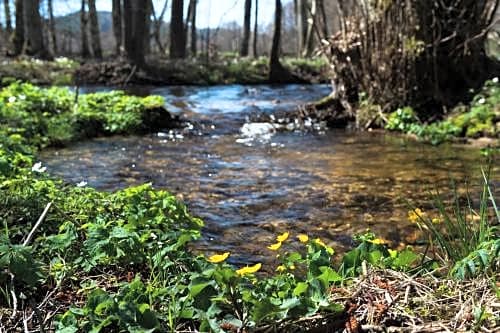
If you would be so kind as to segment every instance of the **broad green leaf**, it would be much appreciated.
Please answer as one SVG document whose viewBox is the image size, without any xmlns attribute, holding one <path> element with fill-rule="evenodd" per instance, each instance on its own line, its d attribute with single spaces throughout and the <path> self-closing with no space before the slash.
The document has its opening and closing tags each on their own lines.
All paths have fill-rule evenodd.
<svg viewBox="0 0 500 333">
<path fill-rule="evenodd" d="M 307 291 L 308 287 L 308 284 L 305 282 L 298 282 L 296 286 L 293 291 L 293 295 L 295 296 L 299 296 Z"/>
</svg>

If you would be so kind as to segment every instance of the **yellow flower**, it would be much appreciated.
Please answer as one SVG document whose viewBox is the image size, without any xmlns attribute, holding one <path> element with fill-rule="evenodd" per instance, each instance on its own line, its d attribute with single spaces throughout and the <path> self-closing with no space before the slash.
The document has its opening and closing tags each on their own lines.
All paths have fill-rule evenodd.
<svg viewBox="0 0 500 333">
<path fill-rule="evenodd" d="M 207 260 L 211 263 L 219 263 L 224 261 L 229 257 L 230 253 L 231 252 L 226 252 L 222 254 L 217 254 L 210 256 Z"/>
<path fill-rule="evenodd" d="M 269 249 L 275 251 L 279 249 L 280 248 L 282 244 L 281 242 L 277 242 L 277 243 L 271 245 L 267 247 Z"/>
<path fill-rule="evenodd" d="M 315 243 L 321 246 L 326 248 L 327 247 L 325 243 L 319 238 L 316 238 L 314 241 Z"/>
<path fill-rule="evenodd" d="M 309 239 L 309 237 L 307 235 L 303 234 L 299 234 L 297 237 L 301 243 L 307 243 Z"/>
<path fill-rule="evenodd" d="M 333 248 L 330 247 L 325 244 L 320 238 L 317 238 L 313 241 L 318 245 L 326 249 L 325 250 L 331 255 L 333 255 L 334 251 Z"/>
<path fill-rule="evenodd" d="M 388 251 L 390 255 L 391 258 L 396 258 L 398 254 L 398 251 L 396 250 L 388 249 Z"/>
<path fill-rule="evenodd" d="M 416 208 L 413 210 L 408 212 L 408 218 L 410 222 L 415 223 L 419 221 L 425 214 L 420 208 Z"/>
<path fill-rule="evenodd" d="M 378 238 L 371 240 L 368 241 L 371 243 L 376 245 L 387 244 L 388 242 L 386 240 Z"/>
<path fill-rule="evenodd" d="M 276 237 L 277 241 L 278 242 L 283 242 L 287 240 L 289 236 L 289 234 L 290 233 L 286 232 Z"/>
<path fill-rule="evenodd" d="M 285 271 L 286 269 L 287 268 L 283 265 L 279 265 L 276 269 L 277 272 L 281 272 L 280 273 Z"/>
<path fill-rule="evenodd" d="M 289 266 L 290 270 L 295 270 L 296 267 L 292 264 L 291 266 L 290 264 L 290 268 Z"/>
<path fill-rule="evenodd" d="M 433 218 L 432 221 L 432 223 L 437 224 L 441 223 L 441 220 L 438 218 Z"/>
<path fill-rule="evenodd" d="M 252 266 L 247 266 L 240 269 L 236 270 L 236 273 L 241 276 L 248 274 L 252 274 L 260 270 L 261 266 L 262 266 L 261 263 L 258 263 Z"/>
</svg>

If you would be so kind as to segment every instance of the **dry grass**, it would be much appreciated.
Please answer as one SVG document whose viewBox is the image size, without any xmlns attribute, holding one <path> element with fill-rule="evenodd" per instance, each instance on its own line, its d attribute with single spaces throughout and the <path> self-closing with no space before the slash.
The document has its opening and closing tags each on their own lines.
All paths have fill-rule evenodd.
<svg viewBox="0 0 500 333">
<path fill-rule="evenodd" d="M 500 300 L 495 289 L 499 286 L 495 279 L 479 278 L 467 281 L 460 281 L 443 278 L 437 278 L 430 274 L 418 277 L 390 270 L 374 270 L 354 281 L 349 287 L 332 290 L 332 300 L 344 302 L 348 316 L 345 329 L 349 332 L 369 331 L 374 332 L 447 332 L 468 331 L 497 332 L 500 328 Z M 485 315 L 483 320 L 479 319 L 481 309 Z"/>
</svg>

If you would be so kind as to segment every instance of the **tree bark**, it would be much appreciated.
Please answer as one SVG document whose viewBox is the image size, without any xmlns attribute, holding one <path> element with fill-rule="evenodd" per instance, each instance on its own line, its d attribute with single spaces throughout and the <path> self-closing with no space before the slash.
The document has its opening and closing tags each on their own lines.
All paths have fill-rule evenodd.
<svg viewBox="0 0 500 333">
<path fill-rule="evenodd" d="M 173 0 L 172 3 L 171 13 L 170 36 L 170 58 L 173 59 L 184 58 L 186 54 L 186 40 L 184 32 L 183 12 L 184 4 L 184 0 Z"/>
<path fill-rule="evenodd" d="M 24 37 L 25 32 L 24 29 L 24 10 L 23 6 L 24 2 L 23 0 L 16 0 L 15 5 L 15 13 L 16 23 L 13 38 L 12 37 L 14 48 L 14 55 L 19 55 L 22 53 L 25 40 Z"/>
<path fill-rule="evenodd" d="M 125 33 L 124 45 L 127 57 L 133 64 L 141 68 L 146 66 L 144 49 L 146 38 L 144 38 L 146 31 L 146 18 L 148 11 L 148 6 L 146 1 L 140 0 L 124 0 L 124 11 Z"/>
<path fill-rule="evenodd" d="M 258 11 L 259 1 L 257 0 L 255 0 L 255 15 L 254 22 L 253 41 L 253 54 L 254 58 L 258 58 Z"/>
<path fill-rule="evenodd" d="M 24 17 L 26 38 L 25 49 L 26 54 L 44 59 L 49 58 L 49 54 L 46 49 L 44 44 L 42 23 L 39 11 L 40 0 L 34 0 L 30 1 L 24 1 Z"/>
<path fill-rule="evenodd" d="M 275 0 L 275 6 L 274 31 L 273 35 L 272 46 L 270 55 L 269 78 L 270 83 L 276 83 L 287 82 L 291 77 L 290 73 L 283 67 L 280 61 L 281 34 L 282 18 L 282 7 L 281 0 Z"/>
<path fill-rule="evenodd" d="M 115 55 L 121 55 L 122 51 L 123 41 L 122 15 L 122 4 L 121 0 L 112 0 L 112 19 L 113 31 L 115 42 Z"/>
<path fill-rule="evenodd" d="M 86 5 L 86 0 L 82 0 L 81 2 L 80 21 L 80 30 L 81 52 L 81 56 L 84 58 L 88 58 L 90 55 L 87 33 L 87 16 L 85 7 Z"/>
<path fill-rule="evenodd" d="M 249 55 L 249 45 L 250 37 L 251 15 L 251 8 L 252 0 L 245 0 L 244 9 L 244 14 L 243 35 L 242 42 L 240 52 L 240 56 L 245 57 Z"/>
<path fill-rule="evenodd" d="M 53 53 L 57 55 L 58 50 L 57 39 L 55 26 L 55 22 L 53 12 L 53 2 L 52 0 L 48 0 L 47 5 L 48 5 L 49 23 L 49 28 L 52 45 Z"/>
<path fill-rule="evenodd" d="M 5 16 L 6 32 L 10 34 L 11 32 L 12 34 L 12 24 L 11 17 L 9 0 L 4 0 L 4 10 Z"/>
<path fill-rule="evenodd" d="M 99 59 L 102 58 L 102 52 L 100 36 L 100 32 L 95 0 L 88 0 L 89 12 L 90 33 L 93 53 L 94 57 Z"/>
</svg>

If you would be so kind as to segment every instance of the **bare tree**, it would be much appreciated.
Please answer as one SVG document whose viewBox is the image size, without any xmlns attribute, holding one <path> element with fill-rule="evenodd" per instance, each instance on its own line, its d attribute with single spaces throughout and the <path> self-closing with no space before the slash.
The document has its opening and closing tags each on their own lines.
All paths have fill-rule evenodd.
<svg viewBox="0 0 500 333">
<path fill-rule="evenodd" d="M 294 0 L 294 5 L 296 18 L 297 32 L 297 56 L 301 56 L 306 46 L 306 41 L 305 43 L 307 32 L 307 21 L 308 13 L 307 4 L 308 0 Z"/>
<path fill-rule="evenodd" d="M 122 16 L 122 0 L 112 0 L 112 18 L 113 32 L 115 40 L 115 55 L 121 55 L 121 49 L 123 45 L 123 39 Z"/>
<path fill-rule="evenodd" d="M 42 22 L 41 17 L 39 11 L 40 0 L 33 0 L 29 1 L 24 1 L 24 15 L 25 29 L 26 38 L 25 49 L 26 54 L 34 56 L 41 58 L 50 58 L 49 54 L 44 43 L 43 35 Z"/>
<path fill-rule="evenodd" d="M 257 0 L 255 0 L 255 13 L 254 22 L 253 41 L 253 54 L 254 58 L 257 58 L 258 56 L 257 41 L 258 43 L 258 15 L 259 1 Z"/>
<path fill-rule="evenodd" d="M 91 40 L 93 53 L 94 57 L 98 58 L 102 58 L 102 52 L 100 36 L 100 32 L 98 19 L 96 7 L 95 0 L 88 0 L 89 13 L 90 33 Z"/>
<path fill-rule="evenodd" d="M 186 54 L 186 37 L 184 33 L 183 11 L 184 7 L 184 0 L 173 0 L 172 3 L 171 13 L 170 36 L 170 58 L 174 59 L 179 58 L 184 58 Z"/>
<path fill-rule="evenodd" d="M 283 67 L 280 61 L 281 32 L 282 22 L 282 7 L 281 0 L 275 0 L 275 6 L 274 29 L 272 45 L 270 57 L 269 74 L 269 81 L 272 83 L 287 82 L 291 77 L 290 73 Z"/>
<path fill-rule="evenodd" d="M 53 53 L 57 55 L 58 50 L 57 39 L 56 33 L 54 16 L 53 11 L 53 2 L 52 0 L 48 0 L 47 2 L 49 18 L 49 29 L 52 45 Z"/>
<path fill-rule="evenodd" d="M 324 0 L 317 0 L 318 5 L 320 14 L 321 14 L 322 26 L 321 24 L 322 30 L 322 38 L 328 38 L 329 34 L 328 20 Z"/>
<path fill-rule="evenodd" d="M 249 52 L 250 31 L 251 21 L 251 8 L 252 0 L 245 0 L 244 11 L 243 37 L 242 40 L 240 52 L 240 56 L 244 57 L 248 56 Z"/>
<path fill-rule="evenodd" d="M 190 39 L 190 52 L 192 56 L 196 56 L 197 50 L 197 45 L 196 22 L 197 0 L 190 0 L 188 7 L 188 12 L 186 20 L 185 29 L 184 33 L 187 38 L 189 31 Z"/>
<path fill-rule="evenodd" d="M 127 58 L 135 65 L 142 68 L 146 67 L 144 48 L 146 40 L 144 37 L 146 33 L 145 29 L 146 27 L 146 18 L 148 11 L 148 6 L 147 1 L 139 0 L 124 0 L 124 11 L 125 35 L 124 42 Z"/>
<path fill-rule="evenodd" d="M 10 9 L 10 5 L 9 0 L 4 0 L 4 10 L 5 18 L 6 30 L 9 35 L 12 31 L 12 25 Z"/>
<path fill-rule="evenodd" d="M 81 52 L 81 56 L 84 58 L 88 58 L 90 55 L 87 32 L 87 23 L 86 4 L 86 0 L 82 0 L 81 2 L 80 21 L 80 32 Z"/>
<path fill-rule="evenodd" d="M 165 47 L 164 46 L 161 40 L 161 38 L 160 34 L 164 16 L 166 12 L 168 5 L 168 0 L 165 0 L 165 1 L 160 14 L 157 18 L 154 9 L 154 5 L 153 7 L 153 11 L 152 11 L 154 22 L 153 36 L 155 41 L 158 48 L 162 54 L 166 53 Z"/>
<path fill-rule="evenodd" d="M 419 0 L 400 0 L 367 2 L 363 0 L 357 0 L 349 4 L 339 1 L 339 6 L 341 33 L 336 37 L 330 39 L 330 44 L 326 50 L 334 71 L 332 79 L 335 85 L 335 95 L 347 111 L 355 110 L 359 99 L 359 93 L 363 92 L 373 105 L 378 105 L 377 110 L 389 112 L 401 106 L 411 106 L 418 112 L 421 119 L 426 119 L 471 97 L 469 89 L 478 89 L 486 79 L 500 74 L 500 65 L 486 56 L 485 43 L 487 32 L 491 29 L 495 11 L 499 7 L 500 0 L 423 1 Z M 376 112 L 375 117 L 379 116 L 381 112 Z M 368 118 L 368 124 L 373 120 Z"/>
<path fill-rule="evenodd" d="M 308 3 L 307 8 L 308 15 L 307 24 L 306 35 L 304 47 L 302 52 L 302 56 L 307 57 L 311 57 L 314 47 L 314 39 L 316 31 L 315 32 L 317 20 L 317 0 L 312 0 Z"/>
<path fill-rule="evenodd" d="M 24 25 L 24 0 L 16 0 L 15 5 L 15 13 L 16 23 L 13 38 L 12 37 L 14 48 L 14 55 L 19 55 L 22 53 L 25 40 L 24 36 L 25 32 Z"/>
</svg>

